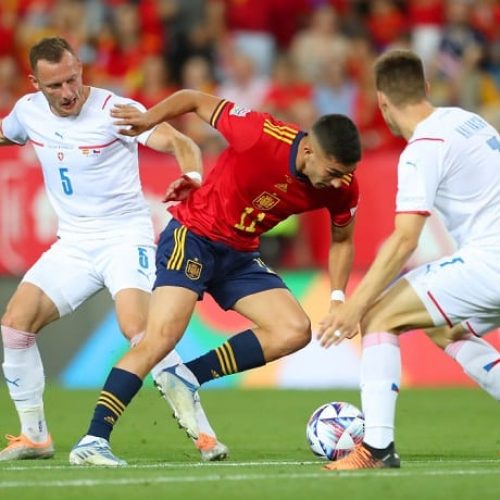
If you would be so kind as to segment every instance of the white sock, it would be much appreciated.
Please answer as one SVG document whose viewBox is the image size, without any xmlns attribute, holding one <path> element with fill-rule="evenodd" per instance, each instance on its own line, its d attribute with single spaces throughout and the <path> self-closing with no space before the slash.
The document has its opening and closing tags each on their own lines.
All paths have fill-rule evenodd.
<svg viewBox="0 0 500 500">
<path fill-rule="evenodd" d="M 193 379 L 198 383 L 194 375 L 183 363 L 181 358 L 175 349 L 170 352 L 152 368 L 151 373 L 154 380 L 162 370 L 170 366 L 179 365 L 179 370 L 181 374 L 191 381 Z M 200 432 L 211 436 L 216 437 L 215 431 L 214 431 L 209 422 L 198 395 L 195 401 L 196 418 Z M 133 348 L 140 340 L 143 335 L 142 333 L 133 337 L 130 342 Z"/>
<path fill-rule="evenodd" d="M 10 396 L 14 403 L 21 423 L 21 432 L 32 440 L 38 442 L 43 442 L 49 437 L 44 413 L 43 398 L 45 383 L 44 371 L 39 351 L 36 342 L 36 334 L 18 330 L 2 325 L 1 330 L 4 349 L 4 361 L 2 365 Z"/>
<path fill-rule="evenodd" d="M 468 338 L 456 341 L 450 344 L 445 348 L 445 352 L 459 363 L 466 373 L 486 391 L 497 400 L 500 400 L 500 353 L 493 346 L 483 339 L 470 335 Z"/>
<path fill-rule="evenodd" d="M 399 391 L 401 372 L 399 341 L 397 336 L 386 332 L 368 333 L 363 338 L 363 349 L 361 363 L 361 372 L 360 376 L 362 405 L 365 418 L 365 433 L 364 442 L 373 447 L 381 449 L 386 448 L 394 439 L 394 426 L 396 402 Z"/>
</svg>

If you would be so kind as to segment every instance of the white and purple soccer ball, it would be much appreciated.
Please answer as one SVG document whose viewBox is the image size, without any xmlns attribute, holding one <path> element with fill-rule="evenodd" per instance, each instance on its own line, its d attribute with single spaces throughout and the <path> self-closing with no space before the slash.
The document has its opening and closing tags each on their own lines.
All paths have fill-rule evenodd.
<svg viewBox="0 0 500 500">
<path fill-rule="evenodd" d="M 307 440 L 314 454 L 322 458 L 330 460 L 337 460 L 344 457 L 351 452 L 353 448 L 363 440 L 364 434 L 364 418 L 362 412 L 355 406 L 346 402 L 331 402 L 323 405 L 314 411 L 307 423 L 306 432 Z"/>
</svg>

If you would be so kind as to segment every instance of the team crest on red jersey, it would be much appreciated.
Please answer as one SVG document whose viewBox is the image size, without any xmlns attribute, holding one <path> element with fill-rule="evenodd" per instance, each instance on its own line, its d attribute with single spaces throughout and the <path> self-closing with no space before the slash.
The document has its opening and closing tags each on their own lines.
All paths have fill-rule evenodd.
<svg viewBox="0 0 500 500">
<path fill-rule="evenodd" d="M 265 211 L 271 210 L 274 207 L 279 203 L 280 199 L 272 194 L 268 193 L 269 192 L 265 192 L 261 194 L 255 199 L 254 199 L 252 203 L 254 207 L 260 210 Z"/>
<path fill-rule="evenodd" d="M 193 280 L 197 280 L 200 278 L 202 269 L 202 264 L 196 261 L 192 260 L 188 260 L 186 264 L 185 271 L 186 276 L 190 279 Z"/>
</svg>

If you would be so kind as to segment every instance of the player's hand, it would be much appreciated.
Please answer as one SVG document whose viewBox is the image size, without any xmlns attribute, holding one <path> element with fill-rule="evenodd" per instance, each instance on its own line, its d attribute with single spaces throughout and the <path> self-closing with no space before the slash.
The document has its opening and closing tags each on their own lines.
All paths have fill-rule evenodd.
<svg viewBox="0 0 500 500">
<path fill-rule="evenodd" d="M 192 190 L 199 188 L 201 184 L 198 179 L 193 178 L 185 174 L 172 182 L 169 186 L 162 200 L 164 203 L 176 201 L 183 201 L 188 197 Z"/>
<path fill-rule="evenodd" d="M 114 125 L 118 126 L 120 134 L 133 137 L 138 135 L 156 125 L 150 118 L 148 112 L 142 112 L 132 105 L 116 104 L 111 110 L 111 116 L 116 119 Z"/>
<path fill-rule="evenodd" d="M 317 337 L 322 347 L 327 348 L 333 345 L 338 345 L 346 338 L 352 338 L 359 333 L 359 324 L 361 317 L 355 312 L 351 312 L 348 303 L 344 304 L 340 302 L 332 302 L 329 313 L 320 321 L 317 333 Z"/>
</svg>

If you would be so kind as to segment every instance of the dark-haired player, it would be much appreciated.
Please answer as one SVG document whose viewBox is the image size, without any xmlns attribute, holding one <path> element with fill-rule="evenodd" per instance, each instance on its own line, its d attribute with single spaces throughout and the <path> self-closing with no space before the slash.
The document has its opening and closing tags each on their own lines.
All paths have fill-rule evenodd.
<svg viewBox="0 0 500 500">
<path fill-rule="evenodd" d="M 233 309 L 249 319 L 255 326 L 232 337 L 221 346 L 188 363 L 163 372 L 159 379 L 161 389 L 174 407 L 179 423 L 195 438 L 199 432 L 194 415 L 194 403 L 199 386 L 209 380 L 260 366 L 305 347 L 311 337 L 310 320 L 280 278 L 261 261 L 258 250 L 260 235 L 291 215 L 325 207 L 331 215 L 332 241 L 329 259 L 332 293 L 331 312 L 341 302 L 352 264 L 354 215 L 358 202 L 358 188 L 354 173 L 361 156 L 358 131 L 350 119 L 342 115 L 329 115 L 319 118 L 309 133 L 262 113 L 255 112 L 215 96 L 183 89 L 143 113 L 128 107 L 117 106 L 113 112 L 123 135 L 136 136 L 160 122 L 192 111 L 220 132 L 229 143 L 202 185 L 172 209 L 173 219 L 162 233 L 157 254 L 157 276 L 144 339 L 132 352 L 124 356 L 110 373 L 97 406 L 87 435 L 108 439 L 114 423 L 121 412 L 113 412 L 103 403 L 110 393 L 120 409 L 126 407 L 141 386 L 144 377 L 157 360 L 173 349 L 185 331 L 197 301 L 208 291 L 223 309 Z M 71 452 L 70 461 L 85 461 L 85 444 L 81 441 Z"/>
</svg>

